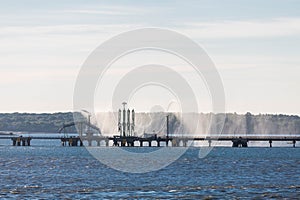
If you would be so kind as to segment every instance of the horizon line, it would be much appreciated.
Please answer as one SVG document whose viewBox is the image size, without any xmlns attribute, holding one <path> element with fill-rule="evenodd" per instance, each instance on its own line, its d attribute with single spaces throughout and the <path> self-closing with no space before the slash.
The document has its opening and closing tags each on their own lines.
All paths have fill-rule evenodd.
<svg viewBox="0 0 300 200">
<path fill-rule="evenodd" d="M 249 111 L 244 113 L 238 112 L 233 112 L 229 111 L 231 112 L 223 112 L 225 113 L 217 112 L 218 113 L 212 112 L 184 112 L 187 114 L 226 114 L 226 115 L 228 114 L 245 115 L 249 113 L 252 115 L 258 116 L 261 115 L 278 115 L 291 116 L 295 116 L 300 117 L 300 114 L 290 113 L 271 113 L 273 112 L 267 113 L 253 113 Z M 52 112 L 50 111 L 40 112 L 36 112 L 28 111 L 30 112 L 24 111 L 16 111 L 12 112 L 0 112 L 0 114 L 38 114 L 36 115 L 43 114 L 50 114 L 69 113 L 75 113 L 75 111 L 56 111 Z M 138 112 L 136 111 L 135 113 L 157 113 L 180 113 L 178 112 L 167 112 L 163 111 L 157 112 L 150 112 L 142 111 Z M 96 112 L 96 114 L 101 113 L 114 113 L 111 111 L 105 111 L 101 112 Z M 118 111 L 113 111 L 116 112 Z"/>
</svg>

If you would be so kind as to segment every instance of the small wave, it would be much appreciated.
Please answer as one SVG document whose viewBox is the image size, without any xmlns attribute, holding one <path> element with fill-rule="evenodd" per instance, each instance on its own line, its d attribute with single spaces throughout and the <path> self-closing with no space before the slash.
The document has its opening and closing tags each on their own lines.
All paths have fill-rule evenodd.
<svg viewBox="0 0 300 200">
<path fill-rule="evenodd" d="M 21 194 L 23 192 L 17 189 L 14 189 L 9 192 L 12 194 Z"/>
<path fill-rule="evenodd" d="M 25 185 L 24 188 L 28 188 L 26 189 L 31 188 L 40 188 L 42 186 L 36 185 Z"/>
</svg>

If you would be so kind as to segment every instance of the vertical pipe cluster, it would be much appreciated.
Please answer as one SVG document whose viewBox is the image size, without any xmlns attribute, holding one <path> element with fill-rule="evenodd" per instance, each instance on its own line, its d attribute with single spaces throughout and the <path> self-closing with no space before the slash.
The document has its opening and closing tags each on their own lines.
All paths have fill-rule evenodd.
<svg viewBox="0 0 300 200">
<path fill-rule="evenodd" d="M 129 136 L 133 136 L 135 125 L 135 115 L 134 108 L 131 112 L 129 108 L 128 108 L 126 112 L 126 102 L 123 102 L 123 110 L 119 109 L 118 114 L 118 131 L 120 132 L 120 136 L 123 137 Z"/>
<path fill-rule="evenodd" d="M 126 104 L 124 101 L 123 106 L 123 136 L 126 136 L 126 109 L 125 108 Z"/>
<path fill-rule="evenodd" d="M 135 112 L 133 108 L 132 111 L 132 117 L 131 130 L 131 134 L 133 135 L 134 134 L 135 126 Z"/>
<path fill-rule="evenodd" d="M 122 113 L 121 109 L 119 109 L 118 114 L 118 132 L 120 132 L 120 137 L 122 134 L 122 130 L 121 117 L 121 113 Z"/>
<path fill-rule="evenodd" d="M 128 108 L 127 113 L 127 132 L 129 136 L 131 136 L 131 132 L 130 121 L 130 111 Z"/>
<path fill-rule="evenodd" d="M 166 123 L 167 127 L 167 139 L 169 136 L 169 115 L 166 116 L 167 120 L 167 125 Z"/>
</svg>

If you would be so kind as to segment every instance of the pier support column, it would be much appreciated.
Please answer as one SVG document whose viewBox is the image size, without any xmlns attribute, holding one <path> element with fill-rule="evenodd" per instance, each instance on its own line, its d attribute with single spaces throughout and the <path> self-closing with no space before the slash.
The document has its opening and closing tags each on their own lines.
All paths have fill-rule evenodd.
<svg viewBox="0 0 300 200">
<path fill-rule="evenodd" d="M 128 143 L 128 146 L 133 147 L 134 147 L 134 141 L 132 141 Z"/>
<path fill-rule="evenodd" d="M 248 144 L 246 140 L 242 140 L 241 143 L 241 147 L 248 147 Z"/>
<path fill-rule="evenodd" d="M 109 140 L 105 140 L 105 144 L 107 148 L 109 145 Z"/>
<path fill-rule="evenodd" d="M 90 140 L 88 140 L 88 146 L 92 146 L 92 141 Z"/>
<path fill-rule="evenodd" d="M 236 139 L 232 140 L 232 147 L 248 147 L 248 141 L 244 139 Z"/>
<path fill-rule="evenodd" d="M 30 146 L 31 144 L 31 138 L 27 138 L 27 146 Z"/>
<path fill-rule="evenodd" d="M 296 140 L 293 140 L 293 146 L 295 149 L 296 145 L 295 147 L 296 143 Z"/>
<path fill-rule="evenodd" d="M 239 147 L 239 145 L 238 141 L 234 140 L 232 142 L 232 147 Z"/>
<path fill-rule="evenodd" d="M 183 147 L 187 147 L 187 145 L 188 141 L 186 140 L 181 141 L 183 142 Z"/>
<path fill-rule="evenodd" d="M 74 138 L 72 142 L 72 146 L 77 146 L 78 144 L 77 145 L 78 139 L 76 138 Z"/>
<path fill-rule="evenodd" d="M 143 147 L 143 141 L 139 141 L 140 143 L 140 147 Z"/>
<path fill-rule="evenodd" d="M 126 146 L 126 139 L 123 139 L 121 142 L 121 146 L 124 147 Z"/>
<path fill-rule="evenodd" d="M 179 145 L 179 141 L 177 139 L 173 139 L 172 142 L 172 147 L 177 147 Z"/>
<path fill-rule="evenodd" d="M 212 141 L 210 140 L 208 140 L 209 147 L 211 147 L 211 145 Z"/>
<path fill-rule="evenodd" d="M 17 138 L 17 146 L 21 146 L 21 138 Z"/>
<path fill-rule="evenodd" d="M 272 140 L 269 140 L 270 148 L 272 147 Z"/>
<path fill-rule="evenodd" d="M 119 146 L 119 144 L 117 140 L 117 139 L 114 138 L 113 141 L 113 146 Z"/>
<path fill-rule="evenodd" d="M 14 139 L 12 139 L 13 143 L 13 146 L 16 146 L 16 140 Z"/>
<path fill-rule="evenodd" d="M 78 141 L 80 142 L 80 146 L 83 146 L 83 143 L 81 139 Z"/>
<path fill-rule="evenodd" d="M 99 148 L 101 141 L 100 140 L 97 140 L 97 145 Z"/>
<path fill-rule="evenodd" d="M 72 138 L 70 138 L 68 142 L 68 146 L 71 146 L 73 141 L 72 142 Z"/>
<path fill-rule="evenodd" d="M 151 142 L 153 141 L 149 141 L 148 144 L 149 147 L 151 147 Z"/>
</svg>

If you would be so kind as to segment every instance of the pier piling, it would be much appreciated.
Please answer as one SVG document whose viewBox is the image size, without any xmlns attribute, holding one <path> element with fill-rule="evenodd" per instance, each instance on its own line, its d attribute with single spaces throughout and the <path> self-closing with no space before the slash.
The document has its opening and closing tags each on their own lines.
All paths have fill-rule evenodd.
<svg viewBox="0 0 300 200">
<path fill-rule="evenodd" d="M 296 145 L 296 140 L 293 140 L 293 146 L 295 149 Z"/>
<path fill-rule="evenodd" d="M 12 141 L 12 146 L 31 146 L 31 139 L 52 140 L 59 140 L 62 146 L 84 146 L 84 142 L 88 142 L 87 146 L 92 146 L 94 141 L 96 146 L 101 146 L 101 142 L 103 140 L 104 146 L 108 147 L 111 140 L 114 146 L 124 146 L 133 147 L 136 141 L 138 146 L 143 147 L 145 141 L 149 147 L 154 146 L 161 147 L 163 141 L 166 144 L 162 146 L 169 146 L 170 142 L 172 147 L 188 147 L 189 142 L 196 141 L 207 141 L 210 148 L 213 141 L 232 141 L 232 147 L 248 147 L 248 141 L 264 141 L 269 143 L 269 148 L 273 147 L 273 141 L 286 141 L 290 143 L 295 149 L 296 145 L 296 141 L 300 141 L 300 136 L 254 136 L 240 137 L 232 136 L 210 137 L 209 138 L 203 137 L 153 137 L 155 136 L 147 137 L 125 136 L 115 136 L 111 137 L 99 136 L 81 136 L 73 137 L 75 136 L 67 137 L 41 137 L 37 136 L 27 137 L 18 136 L 20 137 L 12 136 L 6 137 L 0 137 L 0 139 L 8 139 Z M 154 140 L 156 143 L 151 144 Z"/>
</svg>

